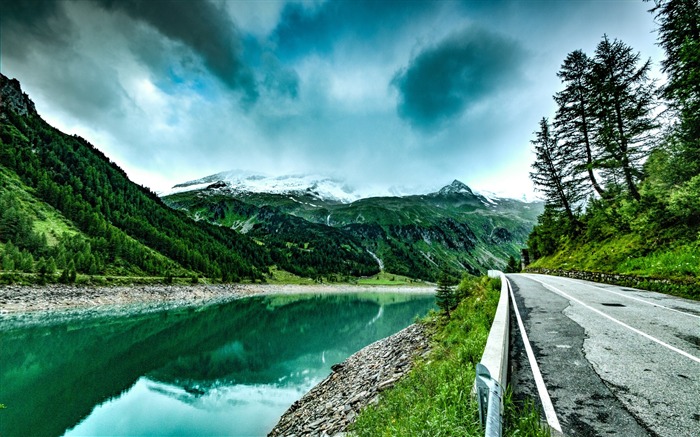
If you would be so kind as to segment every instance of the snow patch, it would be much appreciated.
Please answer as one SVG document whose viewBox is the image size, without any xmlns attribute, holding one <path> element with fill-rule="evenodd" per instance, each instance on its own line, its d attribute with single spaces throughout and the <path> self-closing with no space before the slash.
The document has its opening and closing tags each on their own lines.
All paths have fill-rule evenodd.
<svg viewBox="0 0 700 437">
<path fill-rule="evenodd" d="M 217 184 L 216 190 L 220 184 L 223 190 L 235 193 L 261 193 L 304 196 L 309 196 L 322 201 L 335 201 L 343 203 L 349 203 L 364 198 L 354 188 L 340 180 L 331 177 L 316 175 L 303 175 L 273 176 L 241 171 L 230 171 L 216 174 L 197 180 L 176 185 L 167 193 L 162 193 L 165 195 L 204 189 L 213 184 Z M 318 205 L 308 204 L 315 207 Z"/>
</svg>

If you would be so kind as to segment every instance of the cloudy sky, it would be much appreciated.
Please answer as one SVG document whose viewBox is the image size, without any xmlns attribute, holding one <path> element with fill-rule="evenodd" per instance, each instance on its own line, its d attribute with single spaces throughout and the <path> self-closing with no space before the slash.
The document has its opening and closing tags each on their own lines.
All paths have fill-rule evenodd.
<svg viewBox="0 0 700 437">
<path fill-rule="evenodd" d="M 336 176 L 359 188 L 375 190 L 396 187 L 436 188 L 456 178 L 476 188 L 517 196 L 533 190 L 528 178 L 532 156 L 529 142 L 541 116 L 553 116 L 552 94 L 561 88 L 556 73 L 566 54 L 580 48 L 590 54 L 604 34 L 625 42 L 658 65 L 664 54 L 657 46 L 651 3 L 638 0 L 502 0 L 456 1 L 386 0 L 308 1 L 84 0 L 78 1 L 16 0 L 0 6 L 0 72 L 20 81 L 44 118 L 63 131 L 85 137 L 126 170 L 132 180 L 158 191 L 180 182 L 235 168 L 269 174 L 314 173 Z"/>
</svg>

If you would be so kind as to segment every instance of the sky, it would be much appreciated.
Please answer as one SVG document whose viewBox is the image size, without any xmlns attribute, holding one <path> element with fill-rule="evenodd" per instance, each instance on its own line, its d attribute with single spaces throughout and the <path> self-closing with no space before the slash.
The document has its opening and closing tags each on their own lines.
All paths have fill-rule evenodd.
<svg viewBox="0 0 700 437">
<path fill-rule="evenodd" d="M 178 183 L 233 169 L 270 175 L 317 174 L 339 178 L 360 191 L 375 192 L 392 189 L 419 191 L 439 187 L 458 179 L 475 188 L 515 197 L 534 192 L 528 176 L 533 156 L 531 143 L 539 118 L 554 116 L 553 94 L 562 88 L 556 74 L 567 53 L 580 49 L 591 55 L 604 35 L 624 42 L 654 62 L 654 75 L 663 81 L 658 65 L 665 54 L 656 44 L 656 27 L 649 9 L 653 3 L 636 0 L 492 0 L 466 1 L 379 0 L 311 1 L 83 0 L 77 1 L 17 0 L 0 5 L 0 73 L 18 79 L 44 119 L 64 132 L 85 137 L 127 172 L 132 180 L 159 193 Z"/>
</svg>

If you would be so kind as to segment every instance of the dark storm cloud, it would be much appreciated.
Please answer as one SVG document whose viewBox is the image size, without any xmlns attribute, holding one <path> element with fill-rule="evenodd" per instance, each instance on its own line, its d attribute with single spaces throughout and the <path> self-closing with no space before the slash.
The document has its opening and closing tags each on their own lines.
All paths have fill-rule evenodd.
<svg viewBox="0 0 700 437">
<path fill-rule="evenodd" d="M 172 0 L 96 0 L 96 2 L 108 10 L 122 11 L 133 19 L 141 21 L 154 27 L 162 34 L 172 40 L 183 43 L 199 55 L 208 69 L 231 89 L 241 91 L 246 101 L 251 103 L 257 100 L 259 93 L 254 75 L 243 59 L 243 45 L 241 36 L 229 15 L 219 6 L 207 1 L 195 2 Z"/>
<path fill-rule="evenodd" d="M 408 67 L 397 72 L 391 84 L 399 91 L 398 112 L 401 117 L 417 127 L 427 129 L 439 126 L 443 122 L 460 115 L 474 105 L 493 93 L 508 87 L 519 80 L 525 53 L 518 43 L 485 30 L 471 28 L 453 34 L 433 46 L 427 48 L 412 59 Z"/>
<path fill-rule="evenodd" d="M 7 55 L 18 57 L 23 57 L 27 55 L 31 45 L 37 42 L 54 46 L 64 44 L 72 29 L 70 23 L 65 14 L 61 4 L 53 0 L 37 0 L 27 1 L 18 0 L 14 1 L 5 1 L 0 8 L 0 27 L 3 39 L 22 38 L 25 44 L 3 44 L 2 50 Z"/>
<path fill-rule="evenodd" d="M 5 68 L 9 65 L 25 64 L 31 66 L 22 77 L 42 89 L 46 98 L 82 119 L 94 120 L 103 116 L 113 116 L 123 111 L 125 102 L 128 98 L 126 93 L 118 82 L 109 79 L 116 76 L 110 64 L 100 62 L 85 56 L 73 46 L 72 42 L 78 35 L 78 29 L 68 15 L 65 7 L 67 3 L 50 0 L 15 1 L 3 3 L 0 16 L 0 26 L 2 30 L 2 46 Z"/>
<path fill-rule="evenodd" d="M 381 34 L 394 32 L 396 27 L 411 23 L 423 13 L 435 8 L 436 3 L 417 1 L 392 1 L 358 0 L 349 1 L 331 0 L 313 8 L 301 3 L 288 3 L 282 11 L 279 22 L 272 36 L 277 46 L 281 57 L 290 58 L 315 52 L 322 54 L 330 53 L 336 41 L 348 37 L 356 39 L 374 40 Z"/>
</svg>

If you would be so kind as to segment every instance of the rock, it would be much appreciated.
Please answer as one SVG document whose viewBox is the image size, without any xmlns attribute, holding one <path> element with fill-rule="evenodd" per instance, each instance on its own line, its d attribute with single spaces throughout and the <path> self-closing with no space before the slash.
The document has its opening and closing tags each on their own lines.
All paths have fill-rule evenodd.
<svg viewBox="0 0 700 437">
<path fill-rule="evenodd" d="M 344 362 L 332 366 L 333 373 L 290 407 L 268 436 L 312 436 L 327 435 L 336 437 L 345 436 L 348 426 L 354 422 L 359 411 L 367 405 L 378 402 L 378 393 L 394 385 L 411 369 L 415 357 L 425 357 L 429 349 L 429 340 L 423 325 L 414 324 L 391 336 L 371 344 L 350 357 Z"/>
</svg>

